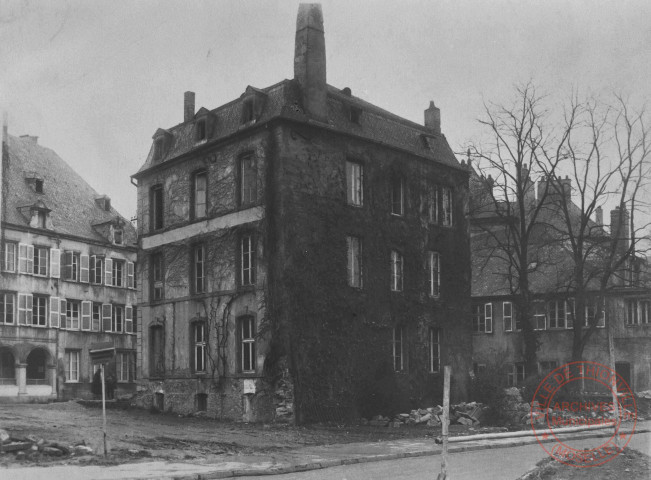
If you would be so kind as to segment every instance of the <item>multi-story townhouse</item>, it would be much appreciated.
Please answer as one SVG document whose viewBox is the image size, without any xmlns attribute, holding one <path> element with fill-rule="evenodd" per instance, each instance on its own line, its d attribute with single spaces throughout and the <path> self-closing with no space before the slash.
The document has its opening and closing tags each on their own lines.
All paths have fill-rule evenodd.
<svg viewBox="0 0 651 480">
<path fill-rule="evenodd" d="M 45 401 L 56 399 L 91 397 L 91 382 L 98 365 L 92 362 L 89 353 L 94 347 L 115 348 L 115 355 L 107 366 L 107 376 L 114 377 L 118 394 L 135 391 L 135 275 L 136 243 L 135 228 L 112 208 L 108 197 L 99 195 L 53 151 L 38 144 L 37 136 L 9 136 L 6 123 L 3 128 L 1 182 L 1 238 L 2 250 L 0 284 L 0 401 Z"/>
<path fill-rule="evenodd" d="M 465 210 L 469 171 L 458 163 L 440 129 L 440 112 L 432 102 L 425 112 L 425 126 L 408 121 L 353 96 L 349 88 L 339 89 L 326 84 L 325 43 L 320 5 L 301 5 L 298 12 L 294 78 L 263 89 L 248 86 L 240 98 L 215 109 L 195 109 L 193 92 L 185 92 L 184 122 L 167 129 L 157 129 L 148 159 L 133 178 L 137 181 L 140 279 L 138 372 L 143 386 L 142 405 L 185 413 L 203 411 L 226 418 L 252 420 L 267 419 L 294 411 L 298 422 L 384 412 L 441 397 L 441 364 L 452 364 L 454 397 L 465 397 L 470 367 L 469 248 Z"/>
</svg>

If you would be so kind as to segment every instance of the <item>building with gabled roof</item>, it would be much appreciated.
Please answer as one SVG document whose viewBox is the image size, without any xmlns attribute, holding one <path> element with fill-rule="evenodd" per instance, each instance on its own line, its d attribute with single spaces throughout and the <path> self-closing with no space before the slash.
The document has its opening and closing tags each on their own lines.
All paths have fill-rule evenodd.
<svg viewBox="0 0 651 480">
<path fill-rule="evenodd" d="M 99 194 L 53 151 L 40 145 L 36 136 L 11 137 L 5 122 L 2 140 L 0 231 L 2 249 L 0 285 L 0 402 L 19 402 L 92 397 L 91 386 L 94 374 L 99 364 L 93 364 L 89 353 L 95 344 L 112 344 L 115 354 L 107 364 L 107 375 L 115 378 L 118 393 L 130 393 L 134 391 L 136 339 L 134 324 L 136 239 L 135 227 L 111 206 L 110 198 Z"/>
<path fill-rule="evenodd" d="M 427 399 L 441 398 L 441 364 L 453 365 L 453 397 L 466 396 L 470 370 L 469 249 L 465 211 L 469 172 L 455 157 L 440 129 L 440 110 L 431 103 L 424 113 L 424 125 L 416 124 L 353 96 L 349 88 L 336 88 L 326 83 L 325 39 L 320 5 L 301 5 L 298 11 L 293 78 L 262 89 L 248 86 L 240 97 L 215 109 L 195 108 L 195 93 L 185 92 L 182 124 L 156 130 L 149 155 L 134 177 L 138 185 L 138 214 L 140 291 L 138 372 L 143 386 L 139 401 L 142 406 L 187 413 L 202 411 L 217 417 L 248 420 L 295 418 L 297 422 L 341 419 L 412 407 Z"/>
</svg>

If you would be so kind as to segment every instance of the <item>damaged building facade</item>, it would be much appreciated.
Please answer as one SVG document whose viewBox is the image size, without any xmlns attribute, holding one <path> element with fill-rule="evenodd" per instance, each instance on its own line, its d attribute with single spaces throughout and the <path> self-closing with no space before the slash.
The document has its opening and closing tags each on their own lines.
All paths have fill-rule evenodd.
<svg viewBox="0 0 651 480">
<path fill-rule="evenodd" d="M 613 274 L 605 293 L 600 287 L 598 279 L 600 264 L 596 261 L 592 266 L 594 272 L 585 274 L 594 278 L 587 283 L 584 316 L 578 317 L 576 309 L 576 290 L 573 286 L 573 261 L 566 245 L 565 225 L 559 205 L 567 204 L 574 217 L 574 225 L 579 225 L 581 209 L 572 202 L 572 184 L 569 178 L 561 179 L 562 192 L 549 193 L 539 216 L 535 241 L 531 249 L 529 281 L 533 297 L 533 329 L 539 344 L 537 352 L 537 371 L 528 372 L 525 368 L 522 322 L 516 307 L 517 297 L 513 292 L 508 262 L 495 246 L 495 232 L 499 232 L 507 217 L 492 210 L 496 206 L 490 201 L 493 179 L 481 177 L 471 168 L 471 226 L 473 326 L 473 370 L 478 375 L 490 370 L 499 372 L 503 383 L 510 386 L 522 386 L 527 376 L 547 373 L 572 360 L 574 323 L 582 317 L 584 332 L 594 326 L 583 351 L 583 360 L 608 364 L 609 350 L 606 324 L 609 320 L 613 337 L 616 371 L 635 392 L 651 389 L 651 276 L 646 259 L 632 256 Z M 616 243 L 623 259 L 630 248 L 629 213 L 618 207 L 610 211 L 610 219 L 604 222 L 602 207 L 598 207 L 588 226 L 591 234 L 585 242 L 606 246 Z M 528 202 L 533 206 L 544 194 L 547 178 L 527 186 Z"/>
<path fill-rule="evenodd" d="M 185 92 L 183 123 L 156 131 L 148 158 L 133 178 L 138 185 L 139 282 L 138 335 L 139 405 L 183 413 L 206 411 L 209 416 L 249 421 L 291 419 L 299 422 L 339 419 L 415 406 L 428 399 L 440 401 L 442 364 L 453 366 L 452 398 L 466 397 L 471 366 L 470 259 L 466 207 L 468 196 L 468 170 L 458 163 L 440 129 L 440 110 L 431 103 L 424 113 L 424 126 L 411 122 L 353 96 L 349 88 L 335 88 L 326 83 L 325 41 L 321 5 L 300 5 L 298 13 L 293 78 L 262 89 L 247 87 L 241 97 L 215 109 L 195 108 L 195 93 Z"/>
<path fill-rule="evenodd" d="M 37 136 L 10 136 L 6 123 L 3 128 L 1 182 L 1 241 L 2 247 L 0 285 L 0 402 L 40 402 L 61 399 L 92 397 L 91 382 L 97 365 L 93 364 L 89 352 L 98 344 L 115 348 L 116 355 L 107 365 L 107 373 L 115 378 L 118 394 L 135 392 L 135 369 L 136 335 L 133 321 L 136 298 L 134 267 L 137 253 L 135 228 L 111 207 L 109 198 L 98 194 L 53 151 L 38 144 Z"/>
</svg>

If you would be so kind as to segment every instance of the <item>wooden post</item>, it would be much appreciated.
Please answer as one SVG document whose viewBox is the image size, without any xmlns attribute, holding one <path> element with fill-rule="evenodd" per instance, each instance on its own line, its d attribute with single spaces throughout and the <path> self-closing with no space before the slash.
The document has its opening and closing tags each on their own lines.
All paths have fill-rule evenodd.
<svg viewBox="0 0 651 480">
<path fill-rule="evenodd" d="M 450 382 L 451 366 L 444 366 L 444 387 L 443 408 L 442 431 L 442 454 L 441 471 L 438 476 L 438 480 L 447 480 L 448 443 L 449 431 L 450 386 Z"/>
<path fill-rule="evenodd" d="M 614 428 L 614 435 L 615 443 L 618 449 L 622 448 L 618 428 L 618 424 L 620 417 L 620 413 L 617 390 L 617 376 L 614 374 L 611 387 L 612 391 L 613 412 Z M 607 334 L 609 355 L 609 367 L 611 371 L 616 373 L 616 365 L 614 345 L 612 319 L 613 315 L 608 315 L 606 319 Z M 604 307 L 604 314 L 606 313 L 606 309 Z M 606 301 L 604 297 L 604 305 Z"/>
<path fill-rule="evenodd" d="M 102 396 L 102 405 L 103 427 L 103 438 L 104 456 L 107 456 L 108 451 L 107 450 L 107 445 L 106 422 L 106 397 L 105 380 L 105 376 L 104 365 L 103 362 L 100 366 L 101 374 Z"/>
</svg>

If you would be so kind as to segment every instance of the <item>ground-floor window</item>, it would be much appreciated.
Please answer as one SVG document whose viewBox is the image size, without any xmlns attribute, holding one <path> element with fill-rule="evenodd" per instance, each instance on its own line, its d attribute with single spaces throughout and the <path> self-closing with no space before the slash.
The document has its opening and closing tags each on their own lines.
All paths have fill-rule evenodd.
<svg viewBox="0 0 651 480">
<path fill-rule="evenodd" d="M 516 386 L 525 380 L 525 367 L 524 363 L 516 363 L 512 364 L 507 372 L 507 382 L 508 386 Z"/>
<path fill-rule="evenodd" d="M 79 382 L 80 362 L 80 352 L 76 350 L 70 350 L 65 352 L 65 368 L 66 382 Z"/>
<path fill-rule="evenodd" d="M 15 358 L 12 352 L 9 349 L 3 348 L 0 351 L 0 385 L 6 385 L 8 384 L 15 385 Z"/>
</svg>

